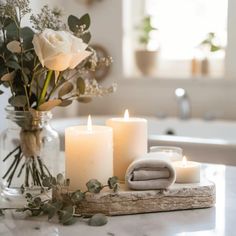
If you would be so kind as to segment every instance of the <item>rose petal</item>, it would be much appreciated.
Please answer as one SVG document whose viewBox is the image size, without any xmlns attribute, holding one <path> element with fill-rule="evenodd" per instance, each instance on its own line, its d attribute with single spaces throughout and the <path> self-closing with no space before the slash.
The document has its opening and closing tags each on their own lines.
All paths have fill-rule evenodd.
<svg viewBox="0 0 236 236">
<path fill-rule="evenodd" d="M 33 41 L 32 41 L 36 55 L 38 56 L 39 60 L 43 67 L 44 67 L 44 62 L 42 53 L 41 49 L 40 40 L 39 36 L 35 34 L 33 38 Z"/>
<path fill-rule="evenodd" d="M 62 71 L 66 70 L 69 66 L 69 62 L 71 61 L 71 55 L 67 54 L 64 54 L 62 53 L 55 56 L 49 57 L 44 59 L 44 63 L 47 68 L 51 70 L 58 71 Z"/>
<path fill-rule="evenodd" d="M 69 67 L 71 69 L 73 69 L 78 65 L 84 60 L 92 54 L 92 52 L 88 51 L 83 51 L 72 55 L 72 56 Z"/>
</svg>

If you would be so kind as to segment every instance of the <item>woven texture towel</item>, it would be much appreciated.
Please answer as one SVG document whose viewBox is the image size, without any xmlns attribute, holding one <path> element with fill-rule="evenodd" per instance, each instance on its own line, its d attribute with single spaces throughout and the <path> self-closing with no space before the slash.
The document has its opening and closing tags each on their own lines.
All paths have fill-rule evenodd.
<svg viewBox="0 0 236 236">
<path fill-rule="evenodd" d="M 146 159 L 140 159 L 133 162 L 128 168 L 126 172 L 126 176 L 125 178 L 128 188 L 136 190 L 147 190 L 162 189 L 166 189 L 170 186 L 175 182 L 176 176 L 175 170 L 173 166 L 169 161 L 157 159 L 150 159 L 152 158 Z"/>
</svg>

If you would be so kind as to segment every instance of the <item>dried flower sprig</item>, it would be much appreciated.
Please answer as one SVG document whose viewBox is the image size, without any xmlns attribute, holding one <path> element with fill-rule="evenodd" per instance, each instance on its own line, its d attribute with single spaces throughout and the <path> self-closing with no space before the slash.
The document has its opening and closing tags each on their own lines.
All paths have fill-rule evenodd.
<svg viewBox="0 0 236 236">
<path fill-rule="evenodd" d="M 41 10 L 41 12 L 35 15 L 34 14 L 30 16 L 30 20 L 32 24 L 32 26 L 36 31 L 41 32 L 47 28 L 49 29 L 58 30 L 64 30 L 66 29 L 66 25 L 61 21 L 62 14 L 61 10 L 56 8 L 52 9 L 50 9 L 48 5 L 45 5 Z"/>
</svg>

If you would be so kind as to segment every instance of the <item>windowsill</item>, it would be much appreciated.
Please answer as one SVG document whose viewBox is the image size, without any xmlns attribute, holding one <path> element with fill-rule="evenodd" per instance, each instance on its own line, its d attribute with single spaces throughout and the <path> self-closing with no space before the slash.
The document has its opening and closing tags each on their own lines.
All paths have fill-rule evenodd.
<svg viewBox="0 0 236 236">
<path fill-rule="evenodd" d="M 236 80 L 232 79 L 216 78 L 204 77 L 200 77 L 178 78 L 172 78 L 164 77 L 160 78 L 156 77 L 144 77 L 140 76 L 136 77 L 125 77 L 124 75 L 123 79 L 118 80 L 118 85 L 127 86 L 132 86 L 130 87 L 136 86 L 145 88 L 147 87 L 149 88 L 153 86 L 166 87 L 173 87 L 196 86 L 205 86 L 213 88 L 214 87 L 225 87 L 230 88 L 231 86 L 234 87 L 236 86 Z"/>
</svg>

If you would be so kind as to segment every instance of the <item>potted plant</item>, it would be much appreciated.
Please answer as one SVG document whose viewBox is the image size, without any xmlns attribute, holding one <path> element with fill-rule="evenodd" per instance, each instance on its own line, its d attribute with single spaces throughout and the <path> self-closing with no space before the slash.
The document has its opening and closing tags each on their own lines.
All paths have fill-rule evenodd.
<svg viewBox="0 0 236 236">
<path fill-rule="evenodd" d="M 210 53 L 214 53 L 224 48 L 217 42 L 217 38 L 215 33 L 213 32 L 209 32 L 206 36 L 206 38 L 199 44 L 199 48 L 202 50 L 204 56 L 201 62 L 201 74 L 204 75 L 208 75 L 209 71 L 209 60 L 208 58 Z"/>
<path fill-rule="evenodd" d="M 152 26 L 151 20 L 151 16 L 149 15 L 143 18 L 140 24 L 137 28 L 140 32 L 139 39 L 138 38 L 140 46 L 141 44 L 141 49 L 136 50 L 135 53 L 136 63 L 139 69 L 143 75 L 153 75 L 155 72 L 157 63 L 157 59 L 158 51 L 156 50 L 149 50 L 148 47 L 151 37 L 151 32 L 158 30 Z"/>
</svg>

